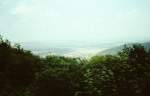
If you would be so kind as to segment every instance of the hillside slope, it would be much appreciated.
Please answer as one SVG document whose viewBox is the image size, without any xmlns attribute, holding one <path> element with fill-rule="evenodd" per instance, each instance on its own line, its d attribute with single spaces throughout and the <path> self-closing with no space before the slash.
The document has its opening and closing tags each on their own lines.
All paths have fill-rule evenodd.
<svg viewBox="0 0 150 96">
<path fill-rule="evenodd" d="M 120 45 L 120 46 L 115 47 L 108 49 L 107 49 L 103 51 L 98 53 L 98 55 L 112 54 L 116 54 L 124 48 L 124 45 Z M 147 49 L 149 49 L 150 47 L 150 42 L 147 42 L 143 43 L 138 43 L 141 44 Z M 129 43 L 131 44 L 127 44 L 127 46 L 132 46 L 134 44 L 139 44 L 137 43 Z"/>
</svg>

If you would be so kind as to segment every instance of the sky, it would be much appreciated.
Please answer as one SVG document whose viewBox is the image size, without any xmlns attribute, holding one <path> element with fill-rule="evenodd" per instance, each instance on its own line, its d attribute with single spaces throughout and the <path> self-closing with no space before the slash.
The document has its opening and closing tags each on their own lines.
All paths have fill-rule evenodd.
<svg viewBox="0 0 150 96">
<path fill-rule="evenodd" d="M 0 34 L 4 37 L 12 41 L 19 42 L 41 41 L 60 40 L 94 41 L 107 42 L 123 42 L 127 41 L 131 42 L 140 41 L 150 41 L 150 0 L 0 0 Z"/>
</svg>

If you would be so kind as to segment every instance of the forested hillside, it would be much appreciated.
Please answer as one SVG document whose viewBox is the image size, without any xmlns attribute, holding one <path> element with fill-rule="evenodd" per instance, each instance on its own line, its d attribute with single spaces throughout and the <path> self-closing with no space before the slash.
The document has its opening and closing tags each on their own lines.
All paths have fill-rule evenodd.
<svg viewBox="0 0 150 96">
<path fill-rule="evenodd" d="M 110 54 L 114 55 L 112 54 L 116 54 L 124 48 L 125 46 L 132 47 L 132 45 L 136 45 L 141 44 L 143 46 L 144 46 L 145 49 L 148 50 L 150 49 L 150 42 L 147 42 L 143 43 L 133 43 L 122 45 L 115 47 L 110 48 L 98 53 L 98 54 L 103 55 Z"/>
<path fill-rule="evenodd" d="M 150 50 L 146 50 L 143 46 L 139 44 L 133 45 L 129 47 L 125 46 L 118 54 L 114 55 L 95 56 L 88 60 L 77 58 L 71 58 L 67 57 L 50 55 L 43 58 L 40 57 L 27 50 L 22 49 L 18 44 L 12 46 L 9 41 L 2 38 L 0 38 L 0 96 L 150 96 Z"/>
</svg>

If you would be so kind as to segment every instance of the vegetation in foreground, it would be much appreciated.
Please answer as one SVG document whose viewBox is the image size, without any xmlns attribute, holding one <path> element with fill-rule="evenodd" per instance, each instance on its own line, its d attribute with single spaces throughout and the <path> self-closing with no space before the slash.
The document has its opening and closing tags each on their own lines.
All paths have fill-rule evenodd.
<svg viewBox="0 0 150 96">
<path fill-rule="evenodd" d="M 143 46 L 139 45 L 134 45 L 131 47 L 124 46 L 126 47 L 116 55 L 94 56 L 89 60 L 85 60 L 78 58 L 71 58 L 59 56 L 55 56 L 51 55 L 44 58 L 42 58 L 33 54 L 29 51 L 23 49 L 18 45 L 12 46 L 9 41 L 2 38 L 0 38 L 0 96 L 150 96 L 150 50 L 146 50 Z"/>
</svg>

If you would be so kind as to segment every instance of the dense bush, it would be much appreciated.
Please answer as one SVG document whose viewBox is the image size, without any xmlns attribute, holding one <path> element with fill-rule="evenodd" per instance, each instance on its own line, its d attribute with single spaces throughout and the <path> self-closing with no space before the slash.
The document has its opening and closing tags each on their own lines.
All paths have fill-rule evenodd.
<svg viewBox="0 0 150 96">
<path fill-rule="evenodd" d="M 51 55 L 44 58 L 40 58 L 39 56 L 34 55 L 29 51 L 23 49 L 18 45 L 12 46 L 9 41 L 2 38 L 0 38 L 0 96 L 150 96 L 150 91 L 149 93 L 150 85 L 150 51 L 145 49 L 142 45 L 134 45 L 131 47 L 124 46 L 126 47 L 116 55 L 94 56 L 89 60 L 85 60 L 78 58 L 71 58 L 60 56 L 55 56 Z"/>
</svg>

